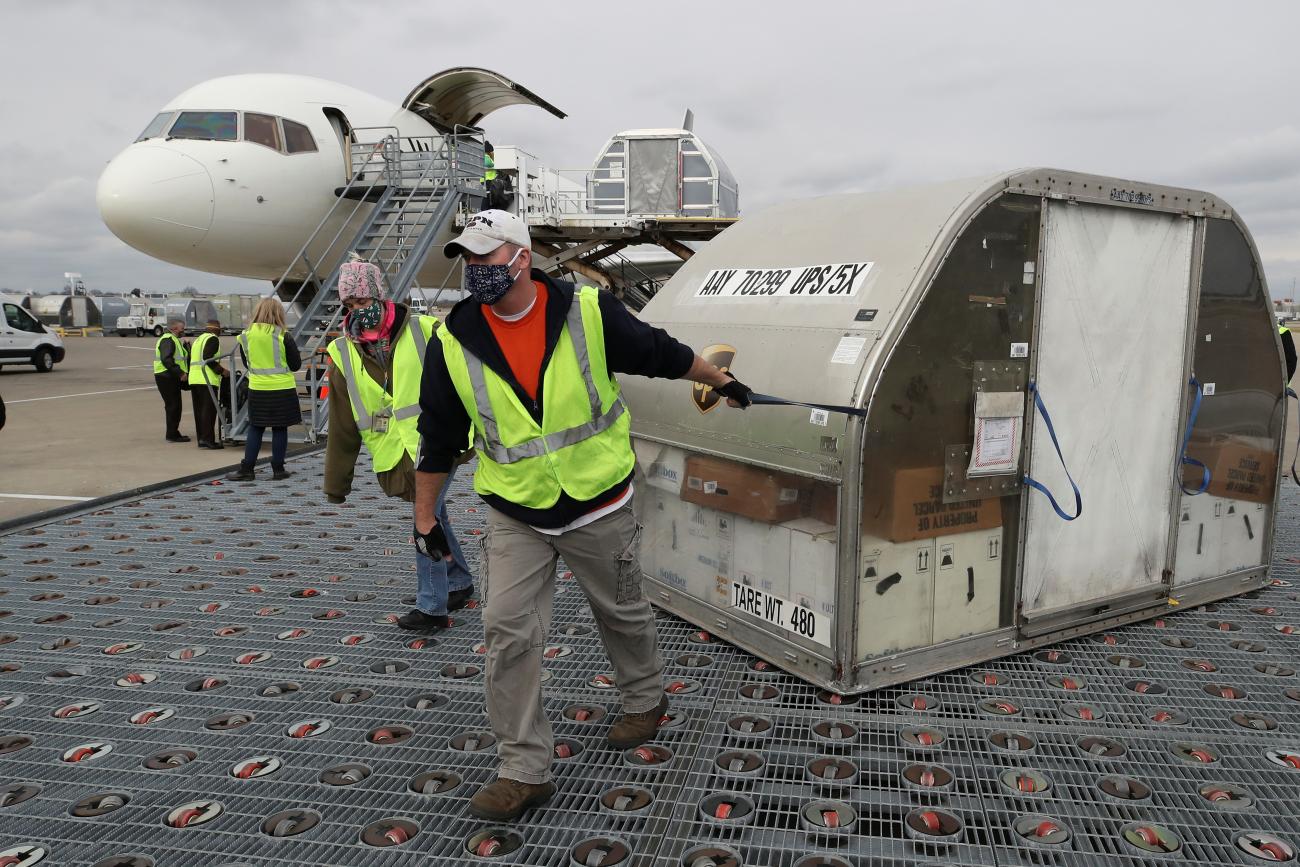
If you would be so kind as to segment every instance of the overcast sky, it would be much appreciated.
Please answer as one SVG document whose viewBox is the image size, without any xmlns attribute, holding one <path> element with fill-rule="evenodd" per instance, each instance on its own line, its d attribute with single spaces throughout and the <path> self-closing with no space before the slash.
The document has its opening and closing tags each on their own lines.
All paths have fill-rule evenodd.
<svg viewBox="0 0 1300 867">
<path fill-rule="evenodd" d="M 173 2 L 28 0 L 3 4 L 7 48 L 0 55 L 0 288 L 57 290 L 64 271 L 79 271 L 91 288 L 172 289 L 191 284 L 208 291 L 266 286 L 161 264 L 117 240 L 100 222 L 93 195 L 101 168 L 177 93 L 209 77 L 244 72 L 291 72 L 337 80 L 396 102 L 430 73 L 456 65 L 484 66 L 511 77 L 569 113 L 565 121 L 524 106 L 502 110 L 486 122 L 494 143 L 521 145 L 556 167 L 586 166 L 609 134 L 625 128 L 678 125 L 686 106 L 695 110 L 697 132 L 723 154 L 740 181 L 742 213 L 791 198 L 904 186 L 1035 164 L 1210 190 L 1237 208 L 1255 235 L 1274 296 L 1289 296 L 1300 273 L 1300 122 L 1296 110 L 1300 70 L 1300 2 L 1050 2 L 662 2 L 383 2 Z"/>
</svg>

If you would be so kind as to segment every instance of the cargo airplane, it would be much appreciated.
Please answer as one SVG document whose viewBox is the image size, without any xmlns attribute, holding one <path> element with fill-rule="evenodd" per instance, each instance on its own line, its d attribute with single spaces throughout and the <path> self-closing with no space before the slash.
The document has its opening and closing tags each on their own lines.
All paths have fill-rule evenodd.
<svg viewBox="0 0 1300 867">
<path fill-rule="evenodd" d="M 167 103 L 137 138 L 110 162 L 98 181 L 97 201 L 104 223 L 123 242 L 155 258 L 214 274 L 279 281 L 354 173 L 351 145 L 364 130 L 364 141 L 377 141 L 388 127 L 404 139 L 419 140 L 453 131 L 458 126 L 477 126 L 488 113 L 509 105 L 534 105 L 562 119 L 565 113 L 506 77 L 482 69 L 459 67 L 436 74 L 413 89 L 400 106 L 342 84 L 304 76 L 277 74 L 250 74 L 219 77 L 194 86 Z M 435 285 L 447 272 L 446 260 L 431 256 L 417 278 L 422 285 Z M 306 271 L 289 274 L 289 282 L 307 279 Z M 325 232 L 319 241 L 322 249 L 334 232 Z M 312 257 L 322 268 L 333 266 Z"/>
</svg>

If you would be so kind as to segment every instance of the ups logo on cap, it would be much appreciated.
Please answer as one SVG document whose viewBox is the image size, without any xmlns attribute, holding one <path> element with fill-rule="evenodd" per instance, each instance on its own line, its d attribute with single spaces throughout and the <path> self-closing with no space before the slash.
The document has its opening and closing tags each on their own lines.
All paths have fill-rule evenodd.
<svg viewBox="0 0 1300 867">
<path fill-rule="evenodd" d="M 705 347 L 701 352 L 701 357 L 713 364 L 726 373 L 734 359 L 736 348 L 725 344 L 718 344 Z M 711 386 L 695 382 L 692 387 L 692 400 L 697 409 L 702 413 L 707 413 L 715 407 L 721 399 Z"/>
</svg>

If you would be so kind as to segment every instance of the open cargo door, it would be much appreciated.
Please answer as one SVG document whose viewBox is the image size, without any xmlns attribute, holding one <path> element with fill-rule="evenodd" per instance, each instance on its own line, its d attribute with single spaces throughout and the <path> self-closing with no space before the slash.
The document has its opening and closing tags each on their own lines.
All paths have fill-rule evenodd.
<svg viewBox="0 0 1300 867">
<path fill-rule="evenodd" d="M 562 119 L 566 114 L 534 93 L 503 76 L 485 69 L 468 67 L 456 67 L 435 74 L 413 89 L 403 102 L 403 108 L 418 114 L 444 132 L 452 132 L 456 126 L 478 126 L 483 117 L 501 108 L 514 105 L 534 105 Z"/>
<path fill-rule="evenodd" d="M 1194 222 L 1175 215 L 1052 201 L 1048 203 L 1043 283 L 1040 300 L 1036 383 L 1051 417 L 1067 466 L 1083 492 L 1083 510 L 1077 521 L 1062 521 L 1044 495 L 1030 491 L 1021 597 L 1022 614 L 1029 619 L 1160 585 L 1166 567 L 1174 502 L 1181 401 L 1186 392 L 1183 370 Z M 1067 512 L 1073 508 L 1071 490 L 1042 413 L 1034 413 L 1029 475 L 1051 489 Z"/>
</svg>

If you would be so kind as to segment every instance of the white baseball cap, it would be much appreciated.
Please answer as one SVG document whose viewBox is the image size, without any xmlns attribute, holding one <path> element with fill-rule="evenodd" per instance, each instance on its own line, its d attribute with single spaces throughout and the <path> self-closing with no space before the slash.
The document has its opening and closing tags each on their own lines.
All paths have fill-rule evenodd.
<svg viewBox="0 0 1300 867">
<path fill-rule="evenodd" d="M 526 249 L 531 249 L 530 236 L 525 222 L 518 215 L 499 209 L 490 209 L 471 215 L 461 235 L 444 245 L 443 252 L 448 259 L 467 253 L 485 255 L 507 242 Z"/>
</svg>

